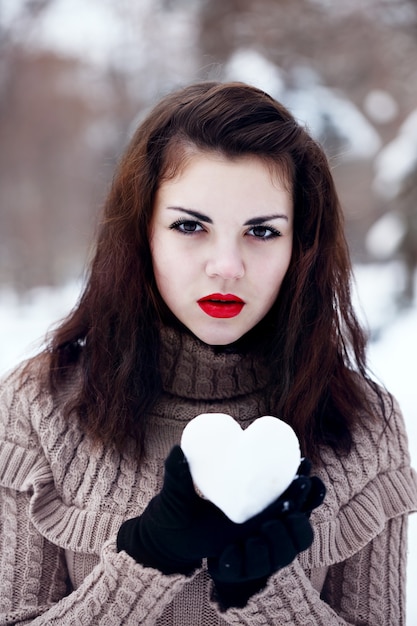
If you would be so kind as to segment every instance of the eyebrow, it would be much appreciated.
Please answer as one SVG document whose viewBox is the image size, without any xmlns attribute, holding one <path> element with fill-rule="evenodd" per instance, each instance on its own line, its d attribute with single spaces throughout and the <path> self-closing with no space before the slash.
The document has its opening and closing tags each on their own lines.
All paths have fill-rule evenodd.
<svg viewBox="0 0 417 626">
<path fill-rule="evenodd" d="M 213 220 L 209 217 L 196 211 L 176 206 L 168 206 L 167 209 L 172 210 L 177 210 L 185 213 L 189 215 L 194 217 L 200 221 L 212 224 Z"/>
<path fill-rule="evenodd" d="M 276 219 L 283 219 L 287 221 L 288 221 L 288 216 L 284 214 L 273 214 L 271 215 L 261 216 L 249 219 L 244 223 L 245 227 L 247 225 L 260 225 L 266 222 Z"/>
<path fill-rule="evenodd" d="M 252 218 L 243 223 L 245 226 L 250 225 L 260 225 L 271 220 L 276 219 L 283 219 L 288 221 L 288 216 L 284 214 L 273 214 L 271 215 L 261 216 Z M 167 209 L 172 210 L 177 210 L 185 213 L 189 215 L 194 217 L 199 220 L 206 223 L 213 224 L 213 220 L 209 217 L 201 213 L 194 210 L 186 209 L 182 207 L 174 206 L 168 206 Z"/>
</svg>

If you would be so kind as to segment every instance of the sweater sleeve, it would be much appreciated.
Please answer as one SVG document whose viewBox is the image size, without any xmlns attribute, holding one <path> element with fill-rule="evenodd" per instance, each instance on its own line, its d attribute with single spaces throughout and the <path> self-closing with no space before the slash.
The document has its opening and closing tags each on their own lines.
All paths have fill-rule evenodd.
<svg viewBox="0 0 417 626">
<path fill-rule="evenodd" d="M 11 380 L 2 385 L 0 396 L 0 625 L 21 624 L 48 625 L 93 624 L 110 626 L 116 624 L 152 626 L 166 606 L 191 579 L 180 575 L 165 576 L 156 570 L 139 565 L 125 553 L 116 551 L 116 531 L 119 521 L 112 513 L 91 516 L 99 522 L 92 524 L 87 511 L 76 510 L 76 506 L 68 506 L 59 500 L 53 481 L 51 468 L 38 439 L 37 431 L 33 427 L 35 399 L 27 389 L 19 389 L 14 376 Z M 69 535 L 81 537 L 83 549 L 92 544 L 91 553 L 97 553 L 99 562 L 74 591 L 71 583 L 65 557 L 66 546 L 64 538 Z M 48 413 L 48 406 L 44 404 L 44 415 Z M 48 520 L 54 520 L 54 525 L 48 526 Z"/>
<path fill-rule="evenodd" d="M 51 543 L 36 531 L 30 521 L 30 500 L 27 495 L 11 489 L 0 488 L 0 535 L 1 539 L 0 562 L 0 624 L 68 625 L 73 623 L 82 624 L 154 624 L 157 617 L 189 579 L 180 575 L 166 576 L 151 568 L 144 568 L 139 565 L 124 552 L 116 553 L 115 540 L 109 540 L 102 549 L 100 562 L 77 590 L 71 591 L 63 550 Z"/>
<path fill-rule="evenodd" d="M 383 532 L 352 557 L 330 567 L 321 596 L 312 586 L 310 581 L 298 561 L 280 571 L 271 578 L 266 588 L 251 599 L 244 609 L 230 609 L 222 615 L 227 623 L 234 626 L 288 625 L 299 626 L 378 626 L 405 626 L 405 592 L 406 536 L 407 516 L 401 516 L 388 522 Z"/>
<path fill-rule="evenodd" d="M 388 521 L 384 531 L 355 555 L 343 562 L 330 567 L 323 590 L 322 596 L 347 623 L 388 625 L 395 624 L 399 626 L 405 626 L 405 607 L 407 531 L 407 516 L 402 516 Z"/>
</svg>

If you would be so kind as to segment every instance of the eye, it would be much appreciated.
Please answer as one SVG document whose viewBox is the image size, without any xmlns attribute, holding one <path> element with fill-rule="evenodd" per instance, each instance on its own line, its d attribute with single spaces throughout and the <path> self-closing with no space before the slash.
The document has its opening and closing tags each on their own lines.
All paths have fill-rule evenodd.
<svg viewBox="0 0 417 626">
<path fill-rule="evenodd" d="M 192 234 L 203 231 L 204 227 L 199 222 L 192 220 L 180 219 L 170 225 L 170 229 L 175 230 L 187 235 Z"/>
<path fill-rule="evenodd" d="M 264 225 L 257 225 L 252 227 L 248 230 L 246 234 L 257 239 L 266 240 L 282 236 L 282 233 L 276 229 L 270 226 Z"/>
</svg>

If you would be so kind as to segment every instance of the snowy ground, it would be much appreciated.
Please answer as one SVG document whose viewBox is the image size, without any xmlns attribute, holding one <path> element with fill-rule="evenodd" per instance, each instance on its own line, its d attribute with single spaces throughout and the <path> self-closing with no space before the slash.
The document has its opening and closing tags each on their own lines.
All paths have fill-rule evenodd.
<svg viewBox="0 0 417 626">
<path fill-rule="evenodd" d="M 370 345 L 369 355 L 372 369 L 399 401 L 406 419 L 413 465 L 417 468 L 417 387 L 415 378 L 417 346 L 417 304 L 411 309 L 398 314 L 393 303 L 395 295 L 402 279 L 399 267 L 393 263 L 380 266 L 356 267 L 358 309 L 372 330 L 374 339 Z M 13 291 L 0 290 L 0 374 L 31 354 L 35 352 L 45 332 L 69 311 L 75 303 L 79 292 L 79 285 L 74 284 L 58 290 L 38 289 L 19 299 Z M 417 578 L 417 515 L 410 517 L 408 581 L 408 607 L 407 626 L 417 625 L 417 597 L 414 591 Z"/>
</svg>

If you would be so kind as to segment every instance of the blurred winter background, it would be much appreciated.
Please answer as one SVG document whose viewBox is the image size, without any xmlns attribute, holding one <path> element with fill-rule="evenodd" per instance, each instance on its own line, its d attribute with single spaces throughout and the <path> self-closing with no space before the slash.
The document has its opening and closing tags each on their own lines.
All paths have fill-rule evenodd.
<svg viewBox="0 0 417 626">
<path fill-rule="evenodd" d="M 163 94 L 179 85 L 201 79 L 240 79 L 256 84 L 283 101 L 322 143 L 330 159 L 346 216 L 346 229 L 355 268 L 357 309 L 370 331 L 370 361 L 376 374 L 399 399 L 406 419 L 413 462 L 417 466 L 417 390 L 416 379 L 417 329 L 416 278 L 417 250 L 417 0 L 129 0 L 0 0 L 0 374 L 37 349 L 38 341 L 52 324 L 65 315 L 76 302 L 99 209 L 107 190 L 115 163 L 132 131 L 136 119 Z M 417 626 L 417 515 L 410 520 L 408 626 Z"/>
</svg>

